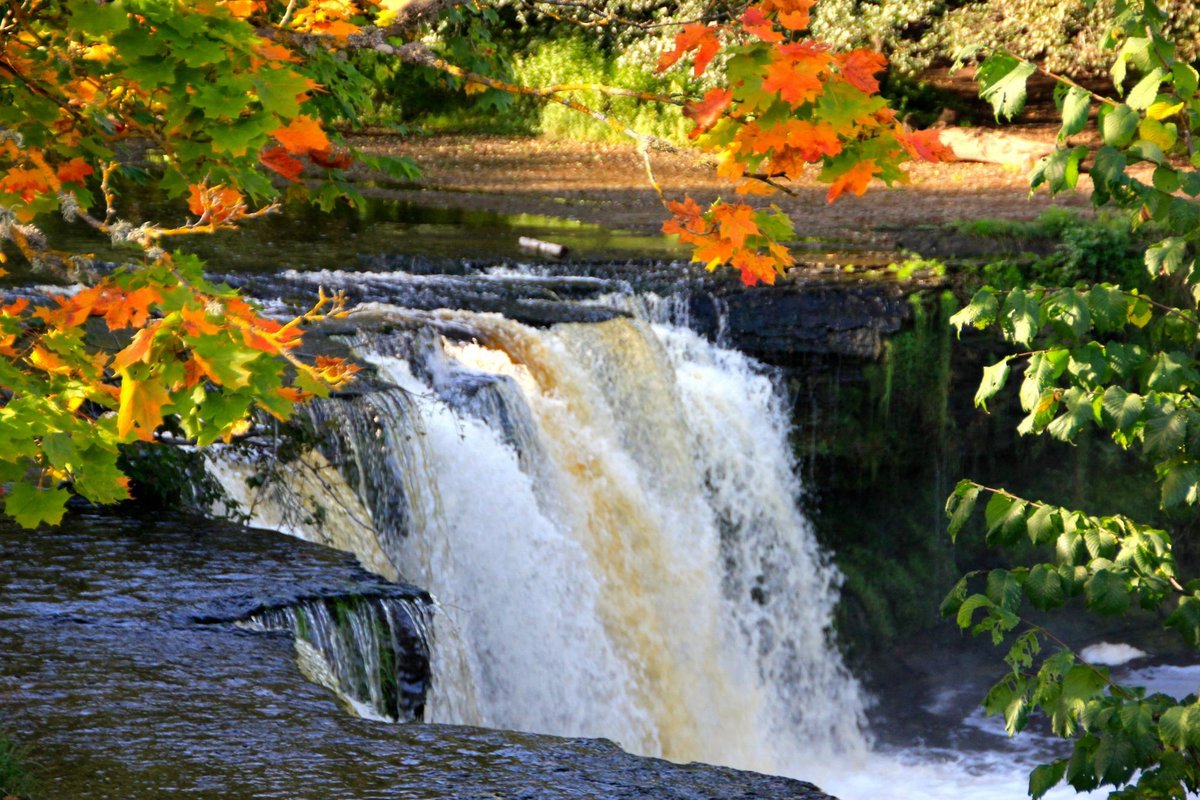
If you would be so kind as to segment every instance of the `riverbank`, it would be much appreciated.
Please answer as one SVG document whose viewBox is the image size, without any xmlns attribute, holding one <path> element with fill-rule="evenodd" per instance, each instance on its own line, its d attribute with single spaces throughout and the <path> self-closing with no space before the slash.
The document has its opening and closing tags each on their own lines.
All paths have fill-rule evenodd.
<svg viewBox="0 0 1200 800">
<path fill-rule="evenodd" d="M 424 174 L 418 183 L 375 187 L 371 194 L 419 204 L 515 214 L 533 214 L 571 218 L 645 234 L 658 232 L 666 214 L 648 178 L 640 155 L 634 145 L 583 143 L 550 139 L 479 136 L 446 136 L 406 139 L 376 135 L 355 140 L 369 152 L 410 157 Z M 948 163 L 910 165 L 911 183 L 888 188 L 877 181 L 863 197 L 846 196 L 831 205 L 825 202 L 826 187 L 811 175 L 796 184 L 793 196 L 781 194 L 769 198 L 794 217 L 799 236 L 846 241 L 862 246 L 888 248 L 895 246 L 898 231 L 971 219 L 1032 220 L 1051 206 L 1088 207 L 1086 191 L 1052 198 L 1044 191 L 1030 196 L 1025 171 L 996 164 L 963 161 Z M 733 196 L 732 185 L 718 177 L 699 151 L 651 154 L 654 175 L 669 198 L 690 195 L 701 201 Z M 1051 141 L 1057 128 L 1041 124 L 1014 129 L 1024 138 Z"/>
</svg>

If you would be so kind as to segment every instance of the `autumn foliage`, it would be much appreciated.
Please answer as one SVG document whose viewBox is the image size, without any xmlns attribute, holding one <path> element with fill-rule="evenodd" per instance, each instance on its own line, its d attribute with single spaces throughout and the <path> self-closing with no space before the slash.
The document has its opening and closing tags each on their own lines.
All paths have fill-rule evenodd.
<svg viewBox="0 0 1200 800">
<path fill-rule="evenodd" d="M 335 133 L 331 120 L 353 121 L 369 80 L 346 54 L 363 48 L 439 73 L 471 93 L 487 89 L 526 94 L 593 115 L 566 87 L 522 87 L 458 66 L 425 43 L 440 15 L 497 20 L 485 3 L 432 0 L 18 0 L 0 7 L 0 241 L 0 261 L 17 251 L 33 266 L 77 287 L 54 296 L 14 300 L 0 307 L 0 474 L 6 512 L 28 526 L 58 521 L 70 492 L 102 504 L 128 495 L 116 458 L 122 443 L 154 439 L 166 428 L 199 446 L 246 432 L 255 409 L 285 419 L 293 404 L 351 379 L 353 367 L 335 359 L 306 360 L 298 355 L 302 323 L 345 313 L 341 297 L 320 296 L 310 311 L 290 321 L 268 318 L 229 288 L 210 283 L 196 258 L 168 251 L 172 240 L 238 226 L 277 211 L 281 194 L 328 203 L 357 195 L 347 171 L 357 163 L 411 176 L 411 167 L 357 151 Z M 842 54 L 804 37 L 813 0 L 759 0 L 736 13 L 682 25 L 659 70 L 687 61 L 694 76 L 720 69 L 721 84 L 685 104 L 695 144 L 718 157 L 720 174 L 735 182 L 738 195 L 771 193 L 815 164 L 834 199 L 846 192 L 861 194 L 872 179 L 905 180 L 900 165 L 909 158 L 940 159 L 948 154 L 931 135 L 906 132 L 877 93 L 883 57 L 865 50 Z M 689 198 L 667 204 L 673 216 L 665 228 L 695 246 L 694 258 L 712 268 L 729 263 L 749 282 L 769 282 L 791 264 L 792 223 L 778 208 L 719 202 L 705 209 Z M 56 251 L 40 226 L 52 214 L 82 223 L 131 254 L 123 266 L 99 264 L 87 253 Z M 150 179 L 179 202 L 180 218 L 170 221 L 126 218 L 120 193 L 131 178 Z M 642 103 L 673 101 L 633 92 Z"/>
<path fill-rule="evenodd" d="M 719 159 L 718 173 L 734 182 L 738 195 L 773 193 L 817 164 L 820 179 L 831 184 L 826 198 L 830 203 L 846 192 L 862 195 L 875 177 L 889 184 L 908 180 L 901 166 L 910 159 L 937 161 L 954 157 L 932 132 L 908 131 L 879 94 L 878 74 L 887 66 L 882 54 L 862 49 L 839 55 L 820 42 L 803 38 L 815 0 L 763 0 L 747 7 L 740 17 L 721 24 L 694 23 L 684 27 L 657 65 L 661 71 L 690 56 L 695 74 L 700 75 L 722 55 L 722 84 L 686 106 L 684 113 L 695 124 L 690 136 Z M 704 210 L 689 198 L 668 204 L 674 217 L 663 228 L 695 247 L 694 259 L 712 269 L 727 263 L 739 269 L 744 283 L 770 282 L 794 262 L 784 243 L 794 237 L 792 224 L 775 206 L 760 210 L 746 203 L 718 202 Z"/>
</svg>

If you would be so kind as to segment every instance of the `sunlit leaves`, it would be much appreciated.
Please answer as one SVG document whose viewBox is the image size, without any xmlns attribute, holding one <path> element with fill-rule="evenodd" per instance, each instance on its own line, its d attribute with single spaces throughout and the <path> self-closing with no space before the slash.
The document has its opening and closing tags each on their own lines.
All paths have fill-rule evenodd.
<svg viewBox="0 0 1200 800">
<path fill-rule="evenodd" d="M 70 493 L 58 487 L 41 487 L 23 483 L 15 483 L 4 498 L 4 509 L 6 514 L 13 518 L 23 527 L 35 528 L 44 523 L 56 525 L 60 522 L 65 512 L 65 505 Z"/>
<path fill-rule="evenodd" d="M 889 184 L 908 179 L 900 166 L 910 159 L 935 161 L 952 159 L 953 153 L 938 141 L 936 132 L 911 132 L 899 123 L 878 94 L 880 74 L 887 64 L 882 55 L 863 49 L 839 55 L 822 43 L 795 36 L 807 27 L 812 0 L 764 0 L 748 5 L 737 18 L 722 24 L 694 23 L 683 26 L 657 64 L 660 71 L 668 69 L 687 56 L 693 55 L 693 74 L 702 74 L 723 50 L 723 80 L 700 99 L 685 104 L 684 115 L 696 124 L 689 135 L 703 148 L 717 155 L 718 175 L 733 182 L 738 195 L 769 194 L 788 181 L 799 180 L 808 166 L 819 167 L 818 177 L 831 185 L 826 198 L 830 203 L 847 193 L 862 195 L 875 179 Z M 713 268 L 725 263 L 736 267 L 748 283 L 770 280 L 792 263 L 783 234 L 792 230 L 777 211 L 755 213 L 755 230 L 739 235 L 719 218 L 724 214 L 748 216 L 739 203 L 722 212 L 720 201 L 705 212 L 682 211 L 687 202 L 669 205 L 676 217 L 663 227 L 696 248 L 692 259 Z"/>
<path fill-rule="evenodd" d="M 1003 53 L 989 55 L 979 66 L 976 75 L 980 88 L 980 96 L 991 103 L 997 119 L 1011 119 L 1023 110 L 1026 100 L 1026 82 L 1036 71 L 1036 67 L 1031 63 Z"/>
<path fill-rule="evenodd" d="M 704 73 L 708 65 L 720 50 L 721 45 L 718 35 L 718 29 L 702 23 L 686 24 L 675 39 L 674 47 L 661 56 L 657 65 L 659 72 L 668 69 L 689 53 L 695 52 L 693 67 L 694 74 L 698 76 Z"/>
</svg>

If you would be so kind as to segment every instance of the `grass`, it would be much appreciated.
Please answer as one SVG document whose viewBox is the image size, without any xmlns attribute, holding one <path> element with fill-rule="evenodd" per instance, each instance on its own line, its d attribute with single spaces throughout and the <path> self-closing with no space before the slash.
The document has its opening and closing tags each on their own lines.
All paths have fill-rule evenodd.
<svg viewBox="0 0 1200 800">
<path fill-rule="evenodd" d="M 32 791 L 32 780 L 27 768 L 28 754 L 27 748 L 17 743 L 0 731 L 0 797 L 29 797 Z"/>
</svg>

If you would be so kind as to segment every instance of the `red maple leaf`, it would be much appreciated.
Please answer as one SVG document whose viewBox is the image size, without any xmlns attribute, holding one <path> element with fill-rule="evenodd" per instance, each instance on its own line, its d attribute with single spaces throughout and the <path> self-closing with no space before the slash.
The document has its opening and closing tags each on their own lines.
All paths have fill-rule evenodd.
<svg viewBox="0 0 1200 800">
<path fill-rule="evenodd" d="M 712 127 L 732 101 L 733 93 L 731 89 L 713 88 L 708 91 L 702 100 L 690 103 L 685 107 L 683 112 L 684 116 L 695 121 L 696 127 L 689 133 L 690 138 L 695 138 Z"/>
<path fill-rule="evenodd" d="M 858 49 L 837 57 L 841 73 L 848 82 L 860 90 L 869 94 L 876 94 L 879 89 L 879 83 L 875 75 L 885 69 L 887 62 L 885 57 L 880 53 L 865 49 Z"/>
<path fill-rule="evenodd" d="M 742 28 L 765 42 L 774 43 L 783 41 L 783 36 L 774 26 L 773 22 L 767 17 L 760 6 L 749 6 L 741 17 Z"/>
<path fill-rule="evenodd" d="M 958 160 L 951 147 L 941 142 L 937 130 L 906 131 L 900 128 L 897 132 L 896 138 L 910 155 L 915 159 L 933 162 Z"/>
<path fill-rule="evenodd" d="M 350 166 L 353 162 L 353 158 L 348 152 L 327 150 L 321 151 L 314 150 L 309 153 L 309 156 L 313 162 L 328 169 L 344 169 Z"/>
<path fill-rule="evenodd" d="M 287 149 L 281 146 L 276 146 L 263 151 L 259 156 L 260 163 L 279 174 L 289 181 L 296 182 L 304 170 L 304 165 L 298 160 L 289 155 Z"/>
<path fill-rule="evenodd" d="M 688 53 L 695 49 L 696 53 L 693 67 L 694 75 L 700 76 L 720 49 L 720 43 L 716 35 L 717 29 L 701 23 L 693 23 L 685 26 L 680 33 L 676 35 L 674 48 L 661 56 L 657 66 L 659 72 L 666 70 Z"/>
</svg>

